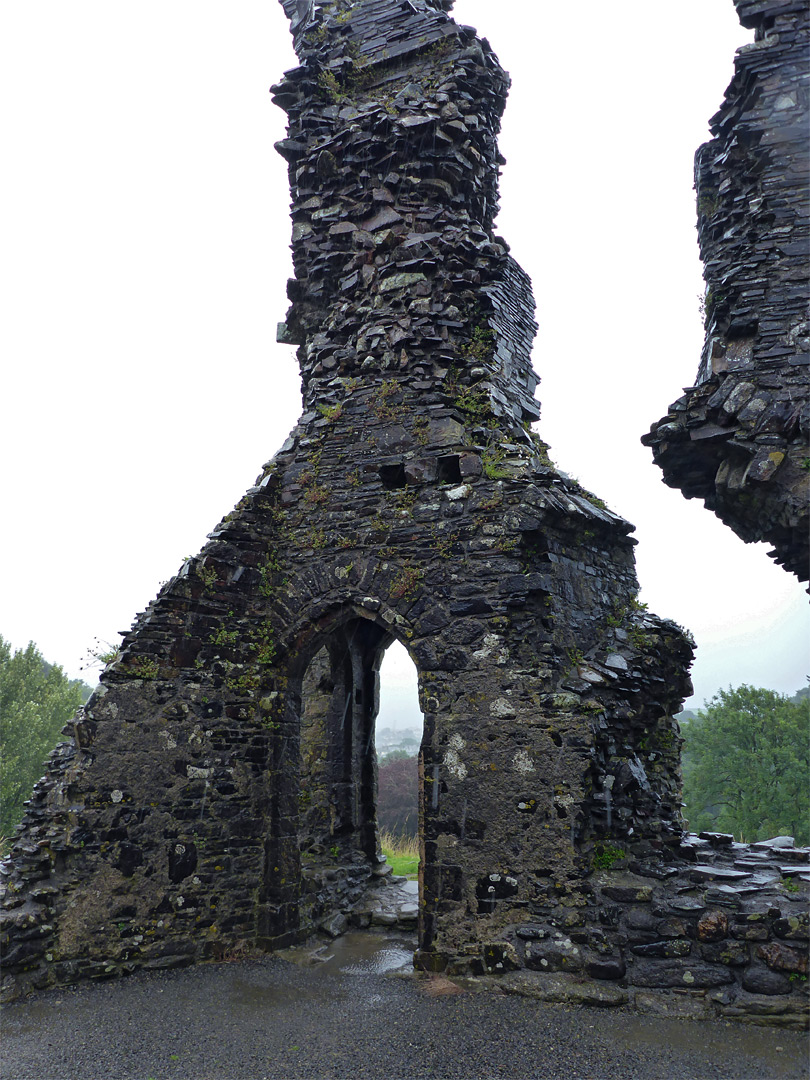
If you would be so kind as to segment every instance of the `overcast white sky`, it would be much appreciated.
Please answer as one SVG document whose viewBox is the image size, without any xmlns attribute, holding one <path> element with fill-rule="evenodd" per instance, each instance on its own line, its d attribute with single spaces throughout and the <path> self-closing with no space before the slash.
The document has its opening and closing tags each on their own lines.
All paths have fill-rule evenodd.
<svg viewBox="0 0 810 1080">
<path fill-rule="evenodd" d="M 5 161 L 0 239 L 2 422 L 0 633 L 17 648 L 30 640 L 73 676 L 94 637 L 114 642 L 186 556 L 194 553 L 284 440 L 300 412 L 295 350 L 275 344 L 275 326 L 286 310 L 285 281 L 290 272 L 287 170 L 272 145 L 284 132 L 284 117 L 266 91 L 295 60 L 277 0 L 40 0 L 0 7 L 0 131 Z M 748 682 L 792 693 L 805 683 L 810 618 L 800 584 L 770 563 L 763 546 L 746 546 L 700 505 L 665 487 L 639 438 L 694 379 L 703 338 L 697 300 L 702 286 L 694 228 L 692 157 L 732 75 L 734 50 L 751 38 L 737 23 L 732 0 L 582 0 L 576 5 L 540 0 L 457 0 L 454 16 L 487 36 L 514 80 L 500 147 L 506 158 L 499 229 L 533 279 L 541 329 L 534 351 L 543 413 L 540 428 L 556 462 L 637 525 L 639 578 L 650 609 L 690 627 L 699 644 L 693 706 L 725 686 Z"/>
</svg>

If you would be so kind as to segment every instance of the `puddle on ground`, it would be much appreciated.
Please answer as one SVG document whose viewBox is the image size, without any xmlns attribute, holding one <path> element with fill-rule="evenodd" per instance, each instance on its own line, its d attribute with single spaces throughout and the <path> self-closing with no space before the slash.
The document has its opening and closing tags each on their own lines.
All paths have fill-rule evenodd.
<svg viewBox="0 0 810 1080">
<path fill-rule="evenodd" d="M 344 974 L 366 976 L 412 971 L 416 937 L 399 932 L 395 934 L 384 934 L 365 931 L 356 931 L 347 933 L 323 946 L 297 946 L 277 953 L 284 959 L 309 968 L 315 972 L 330 975 Z"/>
<path fill-rule="evenodd" d="M 227 987 L 229 1007 L 249 1009 L 288 1005 L 292 1002 L 331 1001 L 334 993 L 328 979 L 321 980 L 319 976 L 405 974 L 413 972 L 413 956 L 417 945 L 416 934 L 399 931 L 353 931 L 325 944 L 308 943 L 272 954 L 307 969 L 314 978 L 285 982 L 278 986 L 268 981 L 266 971 L 259 965 L 218 965 L 223 978 L 223 990 Z M 21 1009 L 11 1005 L 4 1016 L 6 1031 L 20 1036 L 44 1029 L 53 1021 L 53 1012 L 65 1004 L 83 1009 L 92 998 L 78 992 L 68 998 L 48 996 L 42 1001 L 28 1003 Z M 175 1008 L 185 1000 L 194 1001 L 194 981 L 187 987 L 182 981 L 164 988 L 159 983 L 150 986 L 150 994 L 162 994 L 166 988 Z M 384 998 L 374 992 L 368 999 L 368 1005 L 381 1004 Z M 128 988 L 124 981 L 116 981 L 115 988 L 124 991 Z"/>
</svg>

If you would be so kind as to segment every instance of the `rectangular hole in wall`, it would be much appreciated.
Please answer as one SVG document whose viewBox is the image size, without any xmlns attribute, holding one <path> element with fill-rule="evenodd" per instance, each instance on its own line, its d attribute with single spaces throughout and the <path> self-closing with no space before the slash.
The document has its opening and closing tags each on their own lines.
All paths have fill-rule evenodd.
<svg viewBox="0 0 810 1080">
<path fill-rule="evenodd" d="M 439 457 L 437 464 L 437 478 L 440 483 L 445 483 L 456 484 L 461 482 L 460 461 L 457 455 Z"/>
<path fill-rule="evenodd" d="M 379 466 L 379 475 L 383 486 L 387 489 L 403 488 L 406 483 L 404 464 L 401 462 L 395 464 L 383 465 Z"/>
</svg>

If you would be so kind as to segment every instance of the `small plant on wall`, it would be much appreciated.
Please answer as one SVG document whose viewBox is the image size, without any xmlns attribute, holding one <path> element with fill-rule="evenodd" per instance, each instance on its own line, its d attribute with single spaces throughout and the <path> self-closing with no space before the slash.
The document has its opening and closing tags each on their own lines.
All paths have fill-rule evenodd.
<svg viewBox="0 0 810 1080">
<path fill-rule="evenodd" d="M 625 858 L 626 854 L 624 850 L 607 842 L 596 843 L 593 859 L 593 866 L 594 870 L 609 870 L 619 861 Z"/>
<path fill-rule="evenodd" d="M 412 599 L 424 578 L 424 571 L 413 566 L 403 566 L 395 578 L 391 586 L 390 595 L 392 599 Z"/>
</svg>

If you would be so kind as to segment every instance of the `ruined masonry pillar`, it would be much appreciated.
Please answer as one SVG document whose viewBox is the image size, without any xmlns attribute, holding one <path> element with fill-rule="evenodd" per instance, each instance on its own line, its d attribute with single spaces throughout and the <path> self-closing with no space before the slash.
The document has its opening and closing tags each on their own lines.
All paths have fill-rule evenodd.
<svg viewBox="0 0 810 1080">
<path fill-rule="evenodd" d="M 380 658 L 392 640 L 402 641 L 416 665 L 426 728 L 421 752 L 423 848 L 419 964 L 468 974 L 525 963 L 520 928 L 585 905 L 595 846 L 605 840 L 662 853 L 680 840 L 679 737 L 673 717 L 688 692 L 691 645 L 679 629 L 638 605 L 631 526 L 555 468 L 532 426 L 539 416 L 530 354 L 535 328 L 530 282 L 493 230 L 500 159 L 496 139 L 509 81 L 488 44 L 428 0 L 313 3 L 284 0 L 300 62 L 272 92 L 290 120 L 279 149 L 289 164 L 294 272 L 281 340 L 298 345 L 304 412 L 287 441 L 244 497 L 138 619 L 38 785 L 14 848 L 4 901 L 5 991 L 214 958 L 244 939 L 271 948 L 297 940 L 337 914 L 349 917 L 380 872 L 375 841 L 373 730 Z"/>
</svg>

